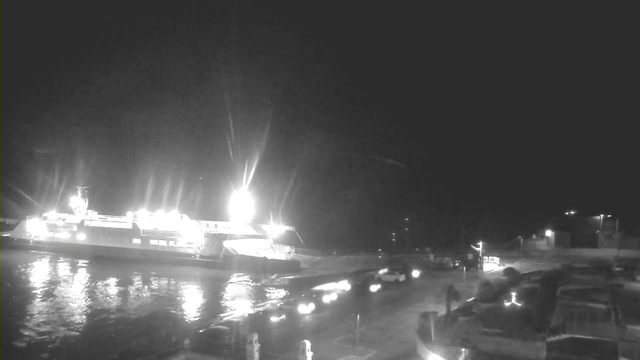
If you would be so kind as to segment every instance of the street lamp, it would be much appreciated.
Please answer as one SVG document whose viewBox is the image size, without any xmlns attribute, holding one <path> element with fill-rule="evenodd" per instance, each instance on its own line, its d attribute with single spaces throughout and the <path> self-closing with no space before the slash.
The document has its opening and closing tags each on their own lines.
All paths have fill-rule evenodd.
<svg viewBox="0 0 640 360">
<path fill-rule="evenodd" d="M 231 196 L 229 204 L 229 214 L 231 222 L 246 223 L 250 223 L 255 215 L 255 207 L 254 202 L 252 198 L 247 189 L 242 189 L 234 192 Z"/>
<path fill-rule="evenodd" d="M 600 219 L 600 223 L 599 226 L 601 232 L 603 228 L 604 217 L 608 218 L 612 218 L 612 215 L 610 214 L 601 214 L 599 215 Z M 617 234 L 619 227 L 619 218 L 616 218 L 616 222 L 615 231 Z"/>
<path fill-rule="evenodd" d="M 549 229 L 545 231 L 545 236 L 547 237 L 551 237 L 553 235 L 553 231 Z"/>
</svg>

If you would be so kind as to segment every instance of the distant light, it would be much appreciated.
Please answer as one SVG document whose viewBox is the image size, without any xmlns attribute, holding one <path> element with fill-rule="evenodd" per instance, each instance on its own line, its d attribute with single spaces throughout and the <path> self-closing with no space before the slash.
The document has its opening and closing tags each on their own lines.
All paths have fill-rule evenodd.
<svg viewBox="0 0 640 360">
<path fill-rule="evenodd" d="M 371 284 L 369 288 L 370 292 L 374 293 L 380 290 L 381 286 L 380 284 Z"/>
<path fill-rule="evenodd" d="M 421 275 L 421 271 L 416 269 L 414 269 L 411 274 L 413 278 L 417 278 Z"/>
<path fill-rule="evenodd" d="M 409 218 L 407 217 L 406 216 L 405 221 L 409 221 Z"/>
<path fill-rule="evenodd" d="M 611 218 L 613 216 L 611 215 L 607 215 L 607 218 Z"/>
<path fill-rule="evenodd" d="M 383 251 L 381 250 L 383 249 L 378 249 L 379 252 Z"/>
<path fill-rule="evenodd" d="M 405 228 L 405 231 L 408 231 L 409 229 L 410 228 Z"/>
<path fill-rule="evenodd" d="M 3 237 L 7 237 L 11 235 L 10 233 L 6 233 L 2 234 Z"/>
<path fill-rule="evenodd" d="M 271 322 L 278 322 L 285 319 L 286 317 L 286 315 L 282 314 L 284 315 L 278 316 L 271 316 L 270 319 Z"/>
<path fill-rule="evenodd" d="M 393 232 L 392 235 L 395 236 L 396 234 L 397 233 Z"/>
<path fill-rule="evenodd" d="M 545 231 L 545 236 L 549 237 L 553 236 L 553 231 L 549 229 Z"/>
<path fill-rule="evenodd" d="M 249 193 L 246 189 L 242 189 L 234 192 L 231 196 L 229 204 L 229 212 L 230 220 L 234 222 L 243 223 L 249 223 L 252 221 L 255 214 L 255 205 L 253 199 Z"/>
<path fill-rule="evenodd" d="M 72 235 L 68 232 L 62 232 L 58 234 L 58 237 L 64 239 L 69 239 L 71 236 Z"/>
<path fill-rule="evenodd" d="M 82 241 L 86 240 L 87 237 L 85 233 L 77 233 L 76 235 L 76 239 Z"/>
<path fill-rule="evenodd" d="M 604 214 L 600 214 L 601 218 L 602 217 L 606 216 Z"/>
<path fill-rule="evenodd" d="M 565 215 L 569 215 L 571 213 L 567 211 L 566 213 L 565 211 Z"/>
</svg>

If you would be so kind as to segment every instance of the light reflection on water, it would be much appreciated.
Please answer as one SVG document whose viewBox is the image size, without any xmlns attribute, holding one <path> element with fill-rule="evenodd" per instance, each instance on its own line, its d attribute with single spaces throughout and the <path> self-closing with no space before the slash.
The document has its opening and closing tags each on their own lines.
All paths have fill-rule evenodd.
<svg viewBox="0 0 640 360">
<path fill-rule="evenodd" d="M 38 358 L 49 355 L 49 358 L 114 358 L 140 336 L 151 336 L 150 331 L 178 331 L 203 319 L 210 319 L 223 312 L 232 311 L 246 311 L 255 303 L 287 296 L 286 289 L 263 288 L 246 274 L 225 272 L 217 270 L 149 264 L 136 264 L 106 260 L 81 260 L 54 254 L 8 250 L 2 249 L 0 262 L 2 317 L 2 358 Z M 73 355 L 54 355 L 62 347 L 73 347 Z M 168 316 L 174 319 L 173 315 L 182 325 L 163 320 Z M 145 325 L 145 321 L 152 318 L 158 320 L 153 326 Z"/>
<path fill-rule="evenodd" d="M 226 312 L 236 311 L 241 312 L 248 312 L 251 308 L 253 304 L 251 297 L 251 292 L 252 290 L 251 285 L 244 283 L 238 283 L 228 282 L 226 285 L 222 294 L 222 304 Z"/>
<path fill-rule="evenodd" d="M 187 321 L 193 321 L 198 320 L 200 316 L 201 308 L 204 302 L 203 293 L 198 284 L 185 284 L 181 286 L 181 293 L 182 309 L 184 313 L 184 316 Z"/>
</svg>

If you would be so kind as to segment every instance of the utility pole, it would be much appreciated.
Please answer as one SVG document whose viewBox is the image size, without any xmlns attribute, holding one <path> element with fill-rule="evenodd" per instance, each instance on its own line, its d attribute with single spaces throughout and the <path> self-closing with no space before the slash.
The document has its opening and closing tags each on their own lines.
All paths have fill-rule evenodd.
<svg viewBox="0 0 640 360">
<path fill-rule="evenodd" d="M 479 269 L 479 270 L 483 270 L 483 242 L 481 241 L 478 242 L 478 247 L 476 247 L 472 245 L 470 245 L 474 250 L 478 251 L 479 255 L 478 263 Z"/>
<path fill-rule="evenodd" d="M 521 236 L 519 237 L 520 241 L 520 253 L 522 259 L 523 256 L 523 237 Z"/>
</svg>

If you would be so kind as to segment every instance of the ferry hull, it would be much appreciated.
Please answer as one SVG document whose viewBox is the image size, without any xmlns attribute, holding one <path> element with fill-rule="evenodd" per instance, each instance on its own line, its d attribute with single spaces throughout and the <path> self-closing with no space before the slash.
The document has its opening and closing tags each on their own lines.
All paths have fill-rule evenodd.
<svg viewBox="0 0 640 360">
<path fill-rule="evenodd" d="M 193 254 L 182 252 L 148 249 L 140 249 L 100 245 L 63 242 L 52 240 L 42 240 L 26 239 L 3 236 L 1 242 L 2 248 L 11 248 L 67 254 L 72 256 L 92 258 L 108 258 L 131 262 L 150 262 L 184 266 L 192 266 L 262 274 L 271 274 L 296 272 L 301 270 L 300 262 L 293 260 L 280 260 L 238 255 L 230 256 L 219 259 L 196 258 Z"/>
</svg>

